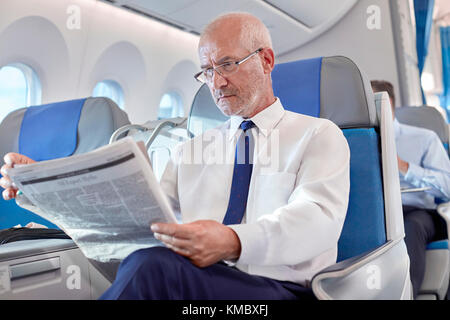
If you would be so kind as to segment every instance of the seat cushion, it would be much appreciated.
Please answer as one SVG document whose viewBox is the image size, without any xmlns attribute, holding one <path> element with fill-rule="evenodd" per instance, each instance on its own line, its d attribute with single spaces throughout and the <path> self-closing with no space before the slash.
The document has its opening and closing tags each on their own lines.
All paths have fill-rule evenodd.
<svg viewBox="0 0 450 320">
<path fill-rule="evenodd" d="M 356 256 L 382 245 L 386 242 L 386 234 L 384 214 L 384 205 L 381 166 L 381 161 L 379 155 L 379 137 L 376 131 L 372 128 L 362 128 L 358 129 L 345 129 L 343 132 L 349 144 L 351 156 L 350 161 L 350 196 L 347 214 L 341 235 L 338 244 L 338 262 L 348 258 Z"/>
<path fill-rule="evenodd" d="M 441 240 L 432 242 L 428 244 L 426 249 L 429 250 L 442 250 L 447 249 L 448 251 L 449 247 L 448 241 L 446 238 L 445 240 Z"/>
</svg>

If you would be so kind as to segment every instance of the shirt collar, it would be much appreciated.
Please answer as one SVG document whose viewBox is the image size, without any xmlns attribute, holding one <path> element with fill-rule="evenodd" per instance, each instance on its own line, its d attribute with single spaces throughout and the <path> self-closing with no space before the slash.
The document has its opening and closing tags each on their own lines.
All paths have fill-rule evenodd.
<svg viewBox="0 0 450 320">
<path fill-rule="evenodd" d="M 235 135 L 242 121 L 246 120 L 250 120 L 254 122 L 256 126 L 263 135 L 268 136 L 273 128 L 274 128 L 281 119 L 285 111 L 278 97 L 275 102 L 251 118 L 249 119 L 245 119 L 239 116 L 231 116 L 229 129 L 230 131 L 229 139 L 232 139 Z"/>
</svg>

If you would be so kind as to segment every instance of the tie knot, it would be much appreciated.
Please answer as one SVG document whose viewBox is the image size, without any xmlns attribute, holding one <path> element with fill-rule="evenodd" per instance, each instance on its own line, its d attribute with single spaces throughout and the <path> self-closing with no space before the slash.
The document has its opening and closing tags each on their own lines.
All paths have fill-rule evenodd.
<svg viewBox="0 0 450 320">
<path fill-rule="evenodd" d="M 254 121 L 249 120 L 248 121 L 244 121 L 240 124 L 240 128 L 245 132 L 247 132 L 245 131 L 252 128 L 256 125 L 252 122 Z"/>
</svg>

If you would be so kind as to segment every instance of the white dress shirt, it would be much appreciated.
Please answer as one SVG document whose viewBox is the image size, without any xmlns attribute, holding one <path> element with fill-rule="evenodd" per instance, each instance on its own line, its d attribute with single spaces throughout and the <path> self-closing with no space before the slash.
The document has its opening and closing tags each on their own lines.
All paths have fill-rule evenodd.
<svg viewBox="0 0 450 320">
<path fill-rule="evenodd" d="M 415 188 L 430 187 L 428 191 L 402 193 L 402 204 L 421 208 L 432 209 L 436 209 L 435 197 L 439 198 L 445 201 L 449 201 L 450 197 L 450 163 L 447 152 L 436 133 L 427 129 L 402 124 L 395 119 L 394 124 L 397 152 L 400 158 L 410 164 L 407 173 L 404 175 L 400 173 L 400 179 L 401 187 L 406 189 Z"/>
<path fill-rule="evenodd" d="M 253 158 L 253 168 L 245 216 L 242 224 L 229 226 L 237 233 L 241 243 L 241 254 L 236 263 L 237 268 L 248 273 L 308 285 L 310 279 L 320 270 L 336 262 L 337 246 L 347 209 L 349 193 L 349 165 L 350 155 L 347 142 L 341 130 L 331 121 L 285 111 L 278 98 L 273 104 L 250 119 L 257 125 L 250 130 L 255 140 Z M 216 129 L 209 130 L 178 147 L 167 166 L 160 184 L 181 214 L 183 222 L 210 219 L 222 222 L 227 209 L 232 181 L 235 149 L 238 138 L 242 131 L 239 126 L 244 119 L 235 116 Z"/>
</svg>

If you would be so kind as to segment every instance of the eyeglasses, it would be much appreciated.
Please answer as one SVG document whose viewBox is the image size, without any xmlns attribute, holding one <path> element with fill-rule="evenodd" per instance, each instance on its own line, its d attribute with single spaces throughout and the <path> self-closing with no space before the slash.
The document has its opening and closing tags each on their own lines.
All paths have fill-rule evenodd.
<svg viewBox="0 0 450 320">
<path fill-rule="evenodd" d="M 245 62 L 258 53 L 264 49 L 260 48 L 258 49 L 242 59 L 238 61 L 232 62 L 226 62 L 220 65 L 203 70 L 194 75 L 194 77 L 198 82 L 204 83 L 211 82 L 214 75 L 214 70 L 220 75 L 224 77 L 228 76 L 234 73 L 238 70 L 239 65 Z"/>
</svg>

